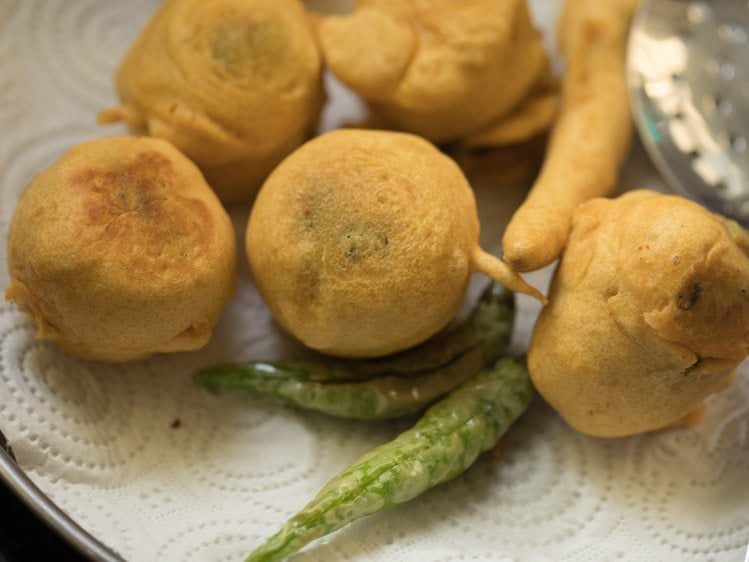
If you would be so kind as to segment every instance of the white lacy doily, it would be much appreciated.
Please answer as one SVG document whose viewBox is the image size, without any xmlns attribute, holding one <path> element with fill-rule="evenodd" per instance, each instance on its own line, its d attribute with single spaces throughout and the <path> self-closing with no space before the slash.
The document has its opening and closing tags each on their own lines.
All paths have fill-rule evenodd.
<svg viewBox="0 0 749 562">
<path fill-rule="evenodd" d="M 48 343 L 35 342 L 32 322 L 5 301 L 0 306 L 0 428 L 6 434 L 21 467 L 48 496 L 90 533 L 125 558 L 132 561 L 239 560 L 272 533 L 337 471 L 368 449 L 405 429 L 409 422 L 369 423 L 343 421 L 305 413 L 248 396 L 210 395 L 190 382 L 196 367 L 234 359 L 279 357 L 295 346 L 278 332 L 249 280 L 242 260 L 238 295 L 225 312 L 211 343 L 199 352 L 162 356 L 139 363 L 109 366 L 73 360 Z M 588 438 L 571 430 L 539 399 L 510 433 L 501 456 L 484 456 L 465 474 L 407 504 L 362 520 L 305 549 L 297 560 L 562 560 L 743 561 L 749 538 L 749 364 L 745 363 L 733 387 L 710 400 L 706 419 L 698 428 L 612 440 Z M 111 76 L 124 51 L 158 4 L 157 0 L 0 0 L 0 286 L 8 283 L 5 242 L 9 220 L 21 190 L 35 174 L 77 142 L 125 130 L 96 126 L 95 114 L 115 101 Z M 498 252 L 502 227 L 523 196 L 522 187 L 476 184 L 485 247 Z M 624 174 L 623 187 L 662 187 L 637 146 Z M 358 110 L 355 99 L 335 89 L 323 123 L 328 127 Z M 515 348 L 524 348 L 537 310 L 529 300 L 521 298 Z M 532 4 L 537 21 L 548 31 L 559 2 L 539 0 Z M 545 289 L 550 273 L 548 269 L 530 276 L 531 281 Z M 239 233 L 243 230 L 248 208 L 233 209 Z M 483 281 L 474 279 L 473 296 Z"/>
</svg>

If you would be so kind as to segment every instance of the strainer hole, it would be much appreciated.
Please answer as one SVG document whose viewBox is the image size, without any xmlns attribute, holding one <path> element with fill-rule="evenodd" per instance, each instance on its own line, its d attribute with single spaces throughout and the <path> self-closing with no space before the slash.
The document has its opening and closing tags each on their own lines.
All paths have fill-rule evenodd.
<svg viewBox="0 0 749 562">
<path fill-rule="evenodd" d="M 737 22 L 733 21 L 726 21 L 718 26 L 718 33 L 721 40 L 727 43 L 739 44 L 747 42 L 747 30 Z"/>
<path fill-rule="evenodd" d="M 717 110 L 719 100 L 714 97 L 715 96 L 709 95 L 705 95 L 702 100 L 703 110 L 709 115 L 713 115 Z"/>
<path fill-rule="evenodd" d="M 733 110 L 733 106 L 730 100 L 726 99 L 721 99 L 718 101 L 717 108 L 722 115 L 727 116 L 731 114 Z"/>
<path fill-rule="evenodd" d="M 733 151 L 737 153 L 745 153 L 747 146 L 747 141 L 745 137 L 741 135 L 730 135 L 729 139 L 730 145 Z"/>
<path fill-rule="evenodd" d="M 711 76 L 715 77 L 720 73 L 722 64 L 718 60 L 711 58 L 706 61 L 704 65 L 705 71 Z"/>
<path fill-rule="evenodd" d="M 730 63 L 726 62 L 726 63 L 722 64 L 720 68 L 720 74 L 723 79 L 729 81 L 733 79 L 736 75 L 736 71 L 734 65 Z"/>
<path fill-rule="evenodd" d="M 703 1 L 693 1 L 687 8 L 687 17 L 690 23 L 697 25 L 701 24 L 712 18 L 712 10 L 709 4 Z"/>
<path fill-rule="evenodd" d="M 704 157 L 700 157 L 691 161 L 692 168 L 697 175 L 708 185 L 717 186 L 723 179 L 723 175 L 715 167 L 711 161 Z"/>
<path fill-rule="evenodd" d="M 688 123 L 683 119 L 683 115 L 677 113 L 672 120 L 668 122 L 668 131 L 674 142 L 681 152 L 688 152 L 696 149 L 696 145 L 693 132 L 691 130 Z"/>
</svg>

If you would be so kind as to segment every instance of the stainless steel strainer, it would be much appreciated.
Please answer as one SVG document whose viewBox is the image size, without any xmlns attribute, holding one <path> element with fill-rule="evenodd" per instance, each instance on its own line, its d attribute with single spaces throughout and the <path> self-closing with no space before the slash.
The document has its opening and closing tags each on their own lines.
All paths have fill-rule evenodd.
<svg viewBox="0 0 749 562">
<path fill-rule="evenodd" d="M 749 0 L 644 0 L 633 22 L 628 51 L 628 76 L 635 120 L 644 143 L 659 170 L 673 189 L 749 227 Z"/>
</svg>

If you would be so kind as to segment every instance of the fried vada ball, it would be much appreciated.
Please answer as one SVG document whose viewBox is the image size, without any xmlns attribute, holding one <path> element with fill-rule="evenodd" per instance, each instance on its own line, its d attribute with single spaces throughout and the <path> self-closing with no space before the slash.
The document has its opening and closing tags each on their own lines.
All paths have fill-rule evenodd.
<svg viewBox="0 0 749 562">
<path fill-rule="evenodd" d="M 166 141 L 144 137 L 111 137 L 79 144 L 36 177 L 24 191 L 12 218 L 8 242 L 8 259 L 11 281 L 5 297 L 31 316 L 37 326 L 37 339 L 50 340 L 72 356 L 99 361 L 126 361 L 144 358 L 154 353 L 198 349 L 208 342 L 220 313 L 233 294 L 236 281 L 236 243 L 230 219 L 194 164 Z"/>
<path fill-rule="evenodd" d="M 590 435 L 606 437 L 626 436 L 679 424 L 709 396 L 730 384 L 736 366 L 749 354 L 749 236 L 737 225 L 684 198 L 639 190 L 612 200 L 598 198 L 580 206 L 574 214 L 571 236 L 552 282 L 548 303 L 537 320 L 527 359 L 533 382 L 541 394 L 575 429 Z"/>
<path fill-rule="evenodd" d="M 510 288 L 544 298 L 500 261 L 478 247 L 479 226 L 473 192 L 457 165 L 425 140 L 409 134 L 382 131 L 349 129 L 330 132 L 307 143 L 283 161 L 262 186 L 250 215 L 246 238 L 246 249 L 255 284 L 280 325 L 306 345 L 326 354 L 348 357 L 370 357 L 386 355 L 419 344 L 444 327 L 462 304 L 470 273 L 481 270 Z"/>
<path fill-rule="evenodd" d="M 320 53 L 304 7 L 296 0 L 166 0 L 132 46 L 117 72 L 115 85 L 122 104 L 99 115 L 99 122 L 125 121 L 132 130 L 169 140 L 196 163 L 220 198 L 226 203 L 249 202 L 265 178 L 280 160 L 300 145 L 315 128 L 324 99 Z"/>
<path fill-rule="evenodd" d="M 405 2 L 398 0 L 359 0 L 355 11 L 350 15 L 324 17 L 320 23 L 318 32 L 325 62 L 339 79 L 366 100 L 375 113 L 397 129 L 417 134 L 438 143 L 474 137 L 473 144 L 484 146 L 493 139 L 492 128 L 499 125 L 499 144 L 506 144 L 508 131 L 502 120 L 536 93 L 547 99 L 532 118 L 525 116 L 521 140 L 546 128 L 554 117 L 553 102 L 549 104 L 546 86 L 549 74 L 549 63 L 539 35 L 533 26 L 525 0 L 416 0 Z"/>
</svg>

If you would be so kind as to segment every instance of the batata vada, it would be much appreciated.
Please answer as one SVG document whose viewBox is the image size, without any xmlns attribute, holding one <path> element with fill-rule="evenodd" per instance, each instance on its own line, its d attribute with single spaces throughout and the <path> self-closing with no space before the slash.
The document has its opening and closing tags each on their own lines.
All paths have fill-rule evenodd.
<svg viewBox="0 0 749 562">
<path fill-rule="evenodd" d="M 728 386 L 736 367 L 749 353 L 749 237 L 740 227 L 683 198 L 641 190 L 611 200 L 598 198 L 580 206 L 574 215 L 571 236 L 553 280 L 548 302 L 536 324 L 527 359 L 533 382 L 541 394 L 575 429 L 594 436 L 618 437 L 666 427 L 688 417 L 708 396 Z"/>
<path fill-rule="evenodd" d="M 30 315 L 37 326 L 37 338 L 51 341 L 73 356 L 100 361 L 124 361 L 144 358 L 154 353 L 198 349 L 208 341 L 220 313 L 233 294 L 236 281 L 236 243 L 230 219 L 194 164 L 164 140 L 144 137 L 110 137 L 77 145 L 34 179 L 24 191 L 12 219 L 9 232 L 8 258 L 11 281 L 5 297 Z"/>
<path fill-rule="evenodd" d="M 479 225 L 473 192 L 457 165 L 424 139 L 405 133 L 354 129 L 334 131 L 308 142 L 283 161 L 262 186 L 250 215 L 246 238 L 247 254 L 256 286 L 280 325 L 312 349 L 335 356 L 372 357 L 394 353 L 422 342 L 445 326 L 462 304 L 470 273 L 481 270 L 509 288 L 544 298 L 500 261 L 478 247 Z"/>
<path fill-rule="evenodd" d="M 315 128 L 324 99 L 321 71 L 321 57 L 304 8 L 297 0 L 166 0 L 132 46 L 116 75 L 116 87 L 122 104 L 99 115 L 100 122 L 125 121 L 132 130 L 169 140 L 200 167 L 209 183 L 225 203 L 249 202 L 267 175 L 281 159 L 300 145 Z"/>
<path fill-rule="evenodd" d="M 504 119 L 536 94 L 548 99 L 549 63 L 539 35 L 533 26 L 525 0 L 415 0 L 406 2 L 394 0 L 358 0 L 355 12 L 346 16 L 326 16 L 320 21 L 318 32 L 325 62 L 339 79 L 366 100 L 374 112 L 395 128 L 417 134 L 438 143 L 473 137 L 472 145 L 491 146 L 496 136 L 499 145 L 508 142 L 508 133 L 520 134 L 519 141 L 545 129 L 554 117 L 554 103 L 544 102 L 532 116 L 525 116 L 523 127 L 507 128 Z M 496 125 L 500 128 L 496 135 L 491 132 Z"/>
</svg>

